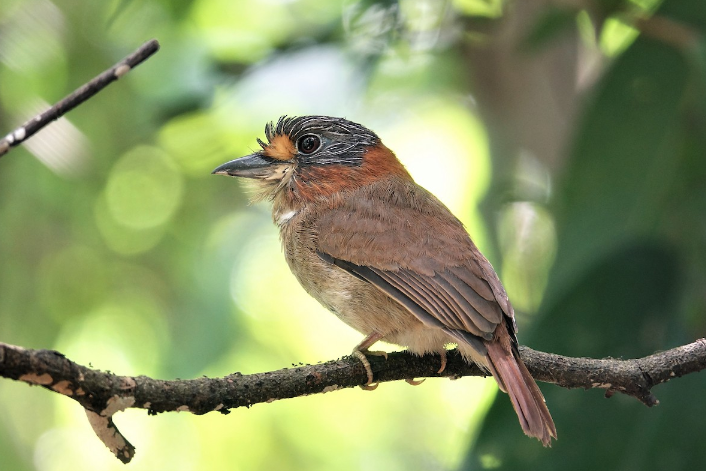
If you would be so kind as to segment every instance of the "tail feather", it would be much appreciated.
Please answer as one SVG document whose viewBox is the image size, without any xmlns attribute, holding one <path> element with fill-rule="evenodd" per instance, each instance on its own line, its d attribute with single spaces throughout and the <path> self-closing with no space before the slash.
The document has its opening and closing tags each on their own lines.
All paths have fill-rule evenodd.
<svg viewBox="0 0 706 471">
<path fill-rule="evenodd" d="M 539 439 L 544 446 L 551 446 L 551 439 L 557 437 L 555 425 L 540 390 L 524 364 L 509 343 L 499 339 L 499 341 L 487 342 L 488 356 L 488 365 L 500 388 L 509 395 L 513 406 L 516 412 L 523 430 L 526 435 Z"/>
</svg>

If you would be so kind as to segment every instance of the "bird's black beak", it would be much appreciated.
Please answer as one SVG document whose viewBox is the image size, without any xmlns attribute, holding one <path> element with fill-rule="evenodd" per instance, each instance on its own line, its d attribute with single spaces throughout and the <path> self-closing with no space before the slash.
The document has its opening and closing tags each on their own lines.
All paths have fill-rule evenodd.
<svg viewBox="0 0 706 471">
<path fill-rule="evenodd" d="M 249 155 L 224 163 L 212 171 L 212 174 L 224 175 L 251 178 L 267 178 L 272 172 L 272 166 L 281 162 L 275 159 L 262 156 L 260 153 L 254 153 Z"/>
</svg>

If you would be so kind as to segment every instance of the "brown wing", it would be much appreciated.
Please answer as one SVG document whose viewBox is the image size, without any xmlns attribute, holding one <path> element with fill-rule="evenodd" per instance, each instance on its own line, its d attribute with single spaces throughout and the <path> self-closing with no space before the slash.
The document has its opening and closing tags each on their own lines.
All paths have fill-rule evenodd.
<svg viewBox="0 0 706 471">
<path fill-rule="evenodd" d="M 486 350 L 480 339 L 491 340 L 496 327 L 502 322 L 503 313 L 512 319 L 513 312 L 503 288 L 492 267 L 477 249 L 461 224 L 442 203 L 420 187 L 412 183 L 394 181 L 385 186 L 364 189 L 334 209 L 329 209 L 320 214 L 318 224 L 318 253 L 324 259 L 371 283 L 404 306 L 427 325 L 442 328 L 458 340 L 471 344 L 484 355 Z"/>
</svg>

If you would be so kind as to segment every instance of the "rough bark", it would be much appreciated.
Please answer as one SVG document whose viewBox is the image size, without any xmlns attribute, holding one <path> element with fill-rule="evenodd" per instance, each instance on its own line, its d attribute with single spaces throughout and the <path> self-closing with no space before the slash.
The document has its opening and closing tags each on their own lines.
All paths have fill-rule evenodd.
<svg viewBox="0 0 706 471">
<path fill-rule="evenodd" d="M 327 392 L 363 385 L 367 382 L 367 375 L 361 362 L 356 357 L 347 357 L 322 363 L 247 375 L 234 373 L 221 378 L 203 378 L 188 380 L 162 380 L 141 376 L 122 376 L 96 370 L 74 363 L 59 352 L 48 350 L 32 350 L 0 342 L 0 376 L 43 387 L 74 399 L 86 409 L 89 420 L 97 435 L 121 461 L 128 462 L 134 456 L 134 448 L 120 433 L 112 421 L 112 415 L 127 408 L 143 408 L 150 414 L 174 411 L 186 411 L 199 414 L 215 411 L 227 414 L 229 409 L 282 399 Z M 634 397 L 648 406 L 658 405 L 658 401 L 651 392 L 652 388 L 673 378 L 706 369 L 706 339 L 699 339 L 693 343 L 638 359 L 631 360 L 575 358 L 536 351 L 526 347 L 520 347 L 521 356 L 535 379 L 567 388 L 606 388 L 606 397 L 618 392 Z M 446 370 L 439 375 L 440 356 L 418 357 L 405 352 L 390 353 L 388 357 L 370 356 L 369 360 L 377 383 L 413 378 L 479 376 L 484 374 L 476 366 L 466 364 L 454 349 L 449 352 Z"/>
</svg>

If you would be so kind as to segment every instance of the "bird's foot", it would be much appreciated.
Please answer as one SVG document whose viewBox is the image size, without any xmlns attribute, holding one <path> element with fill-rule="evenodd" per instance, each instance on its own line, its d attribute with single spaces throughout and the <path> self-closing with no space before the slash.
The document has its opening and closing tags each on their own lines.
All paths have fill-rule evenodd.
<svg viewBox="0 0 706 471">
<path fill-rule="evenodd" d="M 361 361 L 366 371 L 368 379 L 367 383 L 365 385 L 361 385 L 361 388 L 365 390 L 373 390 L 377 388 L 378 384 L 373 384 L 373 372 L 369 361 L 365 355 L 365 353 L 373 355 L 384 356 L 386 360 L 388 356 L 386 352 L 378 351 L 367 351 L 371 346 L 383 337 L 383 335 L 377 332 L 373 332 L 367 336 L 360 344 L 355 347 L 352 353 Z"/>
<path fill-rule="evenodd" d="M 366 356 L 366 353 L 375 356 L 384 356 L 387 361 L 388 356 L 387 352 L 381 351 L 365 351 L 365 354 L 362 350 L 355 349 L 352 354 L 359 359 L 363 365 L 367 373 L 368 381 L 365 385 L 360 385 L 361 389 L 368 391 L 376 390 L 379 384 L 380 383 L 373 383 L 373 374 L 371 366 L 369 361 Z"/>
<path fill-rule="evenodd" d="M 362 389 L 367 390 L 374 390 L 378 385 L 372 386 L 373 380 L 373 374 L 371 366 L 369 361 L 363 352 L 359 350 L 354 350 L 352 353 L 360 360 L 364 367 L 366 371 L 368 380 L 366 384 L 361 386 Z"/>
</svg>

